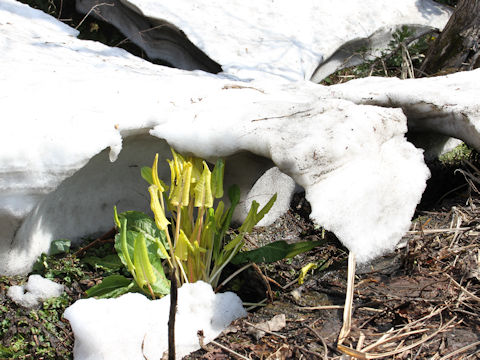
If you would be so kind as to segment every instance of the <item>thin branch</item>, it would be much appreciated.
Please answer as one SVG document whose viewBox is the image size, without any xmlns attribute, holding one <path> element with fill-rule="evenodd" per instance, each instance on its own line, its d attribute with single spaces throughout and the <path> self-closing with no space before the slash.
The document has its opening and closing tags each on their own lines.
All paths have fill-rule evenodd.
<svg viewBox="0 0 480 360">
<path fill-rule="evenodd" d="M 81 248 L 71 255 L 77 257 L 81 254 L 83 253 L 90 248 L 100 243 L 104 242 L 111 241 L 111 238 L 115 235 L 116 231 L 115 226 L 108 231 L 104 234 L 93 241 L 84 247 Z"/>
<path fill-rule="evenodd" d="M 175 267 L 172 270 L 171 282 L 170 297 L 170 308 L 168 326 L 168 360 L 176 360 L 175 349 L 175 321 L 177 309 L 178 294 L 177 281 L 175 271 Z"/>
<path fill-rule="evenodd" d="M 114 6 L 114 4 L 106 3 L 102 3 L 94 5 L 82 19 L 79 24 L 75 27 L 76 31 L 83 23 L 93 10 L 94 11 L 97 7 L 105 5 L 106 6 Z"/>
</svg>

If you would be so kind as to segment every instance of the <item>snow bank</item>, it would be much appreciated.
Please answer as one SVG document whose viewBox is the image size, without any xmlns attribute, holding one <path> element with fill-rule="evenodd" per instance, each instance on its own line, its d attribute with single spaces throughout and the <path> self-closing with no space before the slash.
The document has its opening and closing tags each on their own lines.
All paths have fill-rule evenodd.
<svg viewBox="0 0 480 360">
<path fill-rule="evenodd" d="M 350 81 L 346 83 L 323 88 L 327 96 L 349 100 L 359 104 L 365 104 L 401 108 L 407 117 L 409 132 L 409 136 L 416 139 L 415 144 L 420 147 L 424 147 L 432 153 L 430 157 L 437 155 L 451 142 L 447 141 L 449 137 L 460 139 L 480 152 L 480 106 L 478 101 L 480 93 L 480 68 L 467 72 L 459 72 L 444 76 L 416 79 L 401 80 L 397 78 L 372 77 Z M 433 135 L 437 135 L 437 144 L 445 144 L 436 148 Z"/>
<path fill-rule="evenodd" d="M 77 301 L 65 311 L 64 317 L 70 321 L 75 337 L 74 354 L 75 360 L 131 360 L 160 359 L 164 352 L 168 350 L 168 318 L 170 303 L 170 295 L 155 301 L 148 300 L 144 295 L 130 293 L 115 299 L 85 299 Z M 205 345 L 215 338 L 235 319 L 246 316 L 246 313 L 238 296 L 231 292 L 215 294 L 210 285 L 200 281 L 196 283 L 183 285 L 178 291 L 178 303 L 175 332 L 176 340 L 176 354 L 177 360 L 200 348 L 197 332 L 203 329 Z"/>
<path fill-rule="evenodd" d="M 59 297 L 64 291 L 64 286 L 56 283 L 39 275 L 30 275 L 26 285 L 12 286 L 8 289 L 7 295 L 17 304 L 27 308 L 33 308 L 39 306 L 44 301 L 50 298 Z"/>
<path fill-rule="evenodd" d="M 112 225 L 112 211 L 114 204 L 121 211 L 134 209 L 148 211 L 149 204 L 146 184 L 139 175 L 141 166 L 150 166 L 155 153 L 164 159 L 170 157 L 169 144 L 179 151 L 214 160 L 218 157 L 226 158 L 225 186 L 236 182 L 242 190 L 242 202 L 236 215 L 239 220 L 247 213 L 251 198 L 266 199 L 278 191 L 278 199 L 267 223 L 288 209 L 295 183 L 303 187 L 312 206 L 312 220 L 335 233 L 350 250 L 357 252 L 358 262 L 367 261 L 394 247 L 408 227 L 429 175 L 420 151 L 405 140 L 406 120 L 401 110 L 356 104 L 331 97 L 321 86 L 308 82 L 285 83 L 272 81 L 239 82 L 200 72 L 187 72 L 154 65 L 118 49 L 109 48 L 99 43 L 75 39 L 76 32 L 49 16 L 12 0 L 0 0 L 0 45 L 8 49 L 0 58 L 0 117 L 10 120 L 0 122 L 0 274 L 27 273 L 37 256 L 49 250 L 51 240 L 62 238 L 78 241 L 81 237 L 108 230 Z M 165 181 L 169 180 L 168 166 L 162 166 L 159 175 Z"/>
<path fill-rule="evenodd" d="M 451 10 L 431 0 L 380 1 L 376 0 L 345 0 L 329 1 L 305 0 L 300 3 L 288 0 L 198 0 L 193 3 L 187 0 L 124 0 L 111 2 L 114 6 L 102 6 L 103 0 L 77 0 L 77 8 L 86 14 L 93 6 L 101 19 L 112 23 L 141 48 L 152 58 L 159 58 L 181 68 L 191 68 L 196 56 L 188 47 L 190 41 L 212 59 L 222 66 L 224 72 L 242 79 L 254 79 L 272 77 L 290 80 L 309 80 L 313 77 L 318 82 L 339 68 L 360 63 L 371 53 L 376 55 L 387 46 L 392 37 L 392 33 L 403 25 L 408 25 L 420 32 L 433 28 L 443 29 L 450 16 Z M 197 69 L 205 69 L 205 60 L 197 54 Z M 172 38 L 172 33 L 180 31 L 189 39 Z M 194 57 L 188 63 L 185 58 Z"/>
</svg>

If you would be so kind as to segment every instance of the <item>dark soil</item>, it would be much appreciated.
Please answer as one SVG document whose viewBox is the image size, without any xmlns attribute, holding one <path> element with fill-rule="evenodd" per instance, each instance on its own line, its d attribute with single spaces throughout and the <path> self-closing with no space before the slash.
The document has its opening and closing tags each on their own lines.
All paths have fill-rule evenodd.
<svg viewBox="0 0 480 360">
<path fill-rule="evenodd" d="M 480 359 L 480 196 L 467 185 L 431 209 L 418 212 L 409 233 L 404 237 L 405 245 L 393 253 L 357 270 L 352 331 L 344 345 L 362 349 L 385 336 L 385 342 L 368 350 L 368 354 L 385 354 L 396 350 L 398 354 L 384 357 L 398 359 Z M 245 302 L 261 304 L 251 309 L 247 318 L 238 320 L 217 340 L 187 358 L 194 359 L 238 359 L 230 350 L 250 359 L 341 359 L 341 354 L 336 348 L 336 340 L 342 324 L 342 309 L 346 288 L 346 265 L 347 253 L 333 235 L 314 226 L 308 219 L 309 205 L 300 194 L 295 197 L 289 212 L 270 226 L 257 229 L 248 238 L 250 248 L 275 240 L 293 241 L 327 239 L 326 245 L 294 258 L 250 269 L 227 285 L 240 295 Z M 76 300 L 86 296 L 84 291 L 111 273 L 100 268 L 94 268 L 79 260 L 85 256 L 113 251 L 111 241 L 107 238 L 76 257 L 71 255 L 43 258 L 36 271 L 66 286 L 66 294 L 59 298 L 49 300 L 39 309 L 27 310 L 15 305 L 5 294 L 9 286 L 26 281 L 26 277 L 0 278 L 0 354 L 0 358 L 43 359 L 71 359 L 74 340 L 69 324 L 61 316 L 65 308 Z M 253 327 L 281 314 L 285 315 L 286 325 L 258 339 L 252 334 Z M 311 262 L 318 266 L 301 285 L 297 281 L 301 268 Z"/>
<path fill-rule="evenodd" d="M 344 345 L 386 358 L 395 359 L 480 359 L 480 197 L 473 179 L 468 184 L 462 176 L 454 175 L 453 169 L 434 168 L 434 176 L 409 232 L 404 238 L 405 245 L 392 254 L 357 270 L 352 331 Z M 232 351 L 248 359 L 342 359 L 342 354 L 336 349 L 336 340 L 342 324 L 342 309 L 346 288 L 346 251 L 333 235 L 316 228 L 308 219 L 309 205 L 302 196 L 296 196 L 289 212 L 269 227 L 257 229 L 249 238 L 249 246 L 253 247 L 275 240 L 293 241 L 327 239 L 327 245 L 291 259 L 249 269 L 228 285 L 248 303 L 262 303 L 250 310 L 247 318 L 238 320 L 217 340 L 187 358 L 194 359 L 236 359 Z M 111 274 L 109 270 L 91 266 L 79 260 L 87 256 L 113 251 L 110 240 L 106 239 L 83 254 L 42 258 L 35 271 L 66 286 L 66 293 L 59 298 L 46 301 L 39 309 L 27 310 L 16 305 L 6 295 L 8 286 L 24 283 L 27 277 L 0 277 L 0 358 L 41 359 L 71 359 L 74 339 L 68 322 L 62 318 L 64 309 L 78 299 L 86 296 L 84 291 Z M 147 57 L 113 27 L 96 19 L 76 13 L 72 1 L 54 0 L 22 0 L 81 30 L 81 38 L 101 41 L 111 46 L 121 46 L 138 56 Z M 281 314 L 285 315 L 286 325 L 257 338 L 251 334 L 252 328 Z M 310 263 L 318 265 L 301 286 L 297 281 L 301 268 Z M 442 196 L 460 185 L 460 190 Z M 466 166 L 464 170 L 475 173 L 475 169 Z M 383 338 L 375 347 L 367 347 Z M 452 5 L 457 2 L 443 0 Z"/>
</svg>

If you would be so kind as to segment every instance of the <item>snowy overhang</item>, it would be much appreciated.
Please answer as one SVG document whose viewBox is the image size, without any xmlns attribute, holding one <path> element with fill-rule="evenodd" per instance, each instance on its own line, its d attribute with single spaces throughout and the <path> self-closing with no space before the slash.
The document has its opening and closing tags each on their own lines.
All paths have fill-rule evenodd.
<svg viewBox="0 0 480 360">
<path fill-rule="evenodd" d="M 392 38 L 392 34 L 403 25 L 409 25 L 417 35 L 431 28 L 443 29 L 451 14 L 451 10 L 431 0 L 407 0 L 397 1 L 379 0 L 303 1 L 299 3 L 288 0 L 263 0 L 259 1 L 231 0 L 202 0 L 193 2 L 186 0 L 76 0 L 77 10 L 94 15 L 115 25 L 129 39 L 145 51 L 149 57 L 167 61 L 175 67 L 186 69 L 199 69 L 215 72 L 220 71 L 214 64 L 219 63 L 225 73 L 243 79 L 254 79 L 270 77 L 291 80 L 313 80 L 318 82 L 339 68 L 356 64 L 369 53 L 378 54 L 385 49 Z"/>
</svg>

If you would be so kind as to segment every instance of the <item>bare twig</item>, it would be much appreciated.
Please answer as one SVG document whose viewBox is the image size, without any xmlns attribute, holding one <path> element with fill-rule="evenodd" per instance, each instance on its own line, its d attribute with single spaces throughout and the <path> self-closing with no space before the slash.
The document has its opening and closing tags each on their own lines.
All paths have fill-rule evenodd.
<svg viewBox="0 0 480 360">
<path fill-rule="evenodd" d="M 217 292 L 226 284 L 230 281 L 236 276 L 245 270 L 249 267 L 252 266 L 252 263 L 249 263 L 247 264 L 236 271 L 228 277 L 220 284 L 216 287 L 215 292 Z"/>
<path fill-rule="evenodd" d="M 323 337 L 319 335 L 317 331 L 315 329 L 308 325 L 304 325 L 322 342 L 322 345 L 324 349 L 324 353 L 323 358 L 324 360 L 328 360 L 328 349 L 326 343 L 326 342 Z"/>
<path fill-rule="evenodd" d="M 479 297 L 475 295 L 470 292 L 456 281 L 448 274 L 446 273 L 444 274 L 460 289 L 469 297 L 474 300 L 478 302 L 480 302 L 480 297 Z"/>
<path fill-rule="evenodd" d="M 305 307 L 299 306 L 299 309 L 304 310 L 327 310 L 338 309 L 342 309 L 345 307 L 342 305 L 327 305 L 323 306 Z"/>
<path fill-rule="evenodd" d="M 84 247 L 81 248 L 71 255 L 77 257 L 81 254 L 83 253 L 90 248 L 98 244 L 103 242 L 112 241 L 112 237 L 115 235 L 116 231 L 115 226 L 108 231 L 104 234 L 90 243 Z"/>
<path fill-rule="evenodd" d="M 478 341 L 471 344 L 467 345 L 448 354 L 439 359 L 440 360 L 446 360 L 451 358 L 472 348 L 476 347 L 480 345 L 480 341 Z"/>
<path fill-rule="evenodd" d="M 434 332 L 416 342 L 398 349 L 389 352 L 381 353 L 366 353 L 366 359 L 374 359 L 392 356 L 406 351 L 414 348 L 424 343 L 447 329 L 457 319 L 454 317 L 448 322 L 439 328 Z"/>
<path fill-rule="evenodd" d="M 231 349 L 230 349 L 222 344 L 217 342 L 213 340 L 212 339 L 211 343 L 232 354 L 241 359 L 250 360 L 250 359 L 238 353 Z"/>
<path fill-rule="evenodd" d="M 94 5 L 82 19 L 79 24 L 74 28 L 77 30 L 83 23 L 93 10 L 94 11 L 97 7 L 104 6 L 114 6 L 114 4 L 110 3 L 102 3 Z"/>
<path fill-rule="evenodd" d="M 178 292 L 176 275 L 175 272 L 175 267 L 172 270 L 171 280 L 170 301 L 170 308 L 168 326 L 168 360 L 176 360 L 175 349 L 175 321 L 177 309 Z"/>
<path fill-rule="evenodd" d="M 281 338 L 285 340 L 287 339 L 287 337 L 283 335 L 277 333 L 269 330 L 267 330 L 263 328 L 258 327 L 258 326 L 247 321 L 243 321 L 246 322 L 244 323 L 258 330 L 262 331 L 271 335 L 273 335 Z"/>
<path fill-rule="evenodd" d="M 273 293 L 271 289 L 270 284 L 268 280 L 256 263 L 252 263 L 252 265 L 256 271 L 260 276 L 264 282 L 266 286 L 267 290 L 267 297 L 272 303 L 274 299 Z"/>
</svg>

